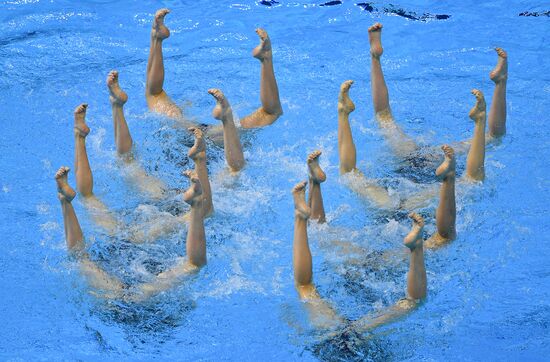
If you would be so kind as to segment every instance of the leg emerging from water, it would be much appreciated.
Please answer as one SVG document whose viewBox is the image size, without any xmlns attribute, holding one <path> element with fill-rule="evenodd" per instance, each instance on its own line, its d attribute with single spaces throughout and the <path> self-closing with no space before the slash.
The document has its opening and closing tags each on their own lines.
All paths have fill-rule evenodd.
<svg viewBox="0 0 550 362">
<path fill-rule="evenodd" d="M 106 82 L 110 93 L 110 100 L 112 108 L 115 142 L 118 155 L 122 157 L 125 162 L 125 172 L 130 182 L 136 185 L 142 192 L 155 199 L 160 199 L 164 194 L 166 187 L 162 181 L 148 175 L 142 167 L 136 162 L 131 154 L 133 143 L 127 123 L 125 119 L 123 108 L 128 99 L 127 94 L 121 89 L 118 79 L 118 72 L 113 70 L 108 74 Z"/>
<path fill-rule="evenodd" d="M 389 93 L 385 81 L 380 60 L 383 50 L 381 40 L 382 24 L 376 23 L 368 29 L 370 46 L 371 60 L 371 88 L 375 117 L 381 128 L 384 136 L 389 143 L 393 151 L 400 157 L 406 157 L 418 149 L 414 141 L 404 133 L 402 129 L 395 123 L 390 109 L 389 100 Z"/>
<path fill-rule="evenodd" d="M 429 239 L 425 243 L 426 247 L 434 248 L 443 245 L 456 238 L 456 213 L 455 190 L 455 180 L 456 174 L 455 170 L 456 166 L 454 150 L 448 145 L 442 146 L 445 156 L 443 163 L 436 169 L 436 176 L 442 179 L 442 184 L 440 190 L 440 198 L 438 207 L 436 213 L 436 220 L 437 232 Z"/>
<path fill-rule="evenodd" d="M 506 89 L 508 72 L 507 57 L 507 53 L 501 48 L 495 48 L 498 55 L 498 59 L 496 67 L 490 72 L 490 79 L 495 83 L 495 87 L 488 118 L 489 137 L 496 138 L 503 136 L 506 132 Z"/>
<path fill-rule="evenodd" d="M 200 180 L 202 192 L 203 203 L 200 204 L 203 209 L 204 217 L 210 216 L 213 212 L 212 194 L 210 184 L 208 177 L 208 171 L 206 161 L 206 145 L 202 131 L 198 128 L 190 128 L 189 130 L 195 135 L 195 142 L 192 148 L 188 152 L 188 157 L 192 159 L 195 163 L 195 170 Z"/>
<path fill-rule="evenodd" d="M 349 122 L 349 114 L 355 110 L 355 106 L 349 96 L 349 90 L 354 81 L 348 80 L 341 84 L 338 100 L 338 145 L 340 164 L 340 174 L 342 174 L 355 170 L 356 166 L 356 149 L 353 140 L 351 129 Z"/>
<path fill-rule="evenodd" d="M 216 105 L 212 112 L 212 116 L 216 119 L 221 120 L 223 127 L 223 132 L 224 150 L 227 164 L 233 172 L 237 172 L 243 168 L 245 163 L 241 145 L 239 135 L 234 123 L 232 109 L 227 99 L 219 89 L 211 89 L 207 91 L 216 99 Z"/>
<path fill-rule="evenodd" d="M 84 243 L 83 234 L 71 202 L 76 195 L 75 191 L 68 185 L 68 174 L 70 169 L 67 167 L 62 167 L 55 173 L 55 178 L 57 185 L 58 197 L 61 204 L 64 223 L 64 228 L 67 245 L 69 251 L 81 251 L 84 247 Z"/>
<path fill-rule="evenodd" d="M 405 246 L 409 248 L 411 252 L 411 255 L 409 271 L 407 279 L 407 290 L 408 298 L 414 300 L 424 299 L 426 297 L 427 287 L 427 280 L 424 260 L 423 247 L 423 233 L 424 221 L 422 217 L 416 213 L 412 213 L 408 216 L 413 220 L 413 225 L 411 231 L 404 239 Z"/>
<path fill-rule="evenodd" d="M 421 300 L 426 298 L 427 282 L 423 251 L 423 241 L 422 237 L 424 224 L 423 218 L 419 215 L 412 212 L 409 216 L 413 221 L 412 229 L 404 239 L 404 245 L 411 250 L 410 266 L 407 281 L 407 297 L 399 301 L 394 305 L 375 315 L 368 315 L 354 322 L 352 327 L 359 332 L 363 332 L 368 331 L 401 318 L 417 307 Z"/>
<path fill-rule="evenodd" d="M 253 51 L 253 56 L 258 59 L 261 63 L 260 95 L 262 106 L 253 113 L 240 120 L 243 128 L 253 128 L 266 126 L 271 124 L 277 120 L 283 113 L 279 97 L 279 93 L 273 67 L 272 51 L 270 38 L 265 30 L 258 28 L 256 32 L 260 38 L 260 43 Z"/>
<path fill-rule="evenodd" d="M 175 118 L 179 120 L 183 120 L 183 114 L 181 110 L 170 98 L 163 89 L 164 77 L 164 68 L 162 46 L 162 42 L 170 36 L 170 32 L 164 23 L 164 18 L 170 11 L 167 9 L 161 9 L 156 12 L 154 18 L 151 33 L 151 44 L 147 67 L 146 92 L 146 98 L 149 109 L 153 111 L 167 115 L 168 117 Z"/>
<path fill-rule="evenodd" d="M 124 285 L 118 280 L 107 273 L 94 263 L 84 251 L 84 237 L 77 217 L 71 202 L 77 193 L 68 185 L 68 179 L 69 167 L 62 167 L 55 173 L 55 178 L 57 185 L 58 197 L 61 203 L 64 225 L 65 236 L 69 252 L 79 258 L 81 272 L 85 275 L 90 285 L 95 288 L 112 293 L 119 293 L 124 289 Z"/>
<path fill-rule="evenodd" d="M 471 143 L 470 149 L 468 153 L 466 167 L 466 177 L 472 180 L 479 181 L 483 181 L 485 176 L 484 168 L 485 150 L 485 139 L 486 117 L 486 103 L 482 92 L 475 89 L 471 92 L 476 98 L 476 103 L 469 113 L 469 117 L 475 122 L 474 133 Z"/>
<path fill-rule="evenodd" d="M 127 155 L 131 151 L 133 142 L 130 133 L 129 129 L 124 116 L 123 107 L 128 99 L 127 94 L 120 87 L 118 80 L 119 73 L 114 70 L 108 74 L 106 82 L 109 90 L 112 109 L 114 128 L 115 143 L 118 155 Z"/>
<path fill-rule="evenodd" d="M 179 261 L 174 267 L 159 274 L 155 278 L 152 282 L 144 284 L 140 288 L 142 293 L 141 298 L 144 299 L 158 293 L 169 289 L 179 283 L 182 278 L 198 271 L 200 267 L 206 264 L 206 244 L 205 235 L 203 206 L 204 200 L 202 196 L 203 191 L 199 177 L 195 171 L 187 171 L 183 174 L 190 179 L 191 185 L 184 193 L 183 198 L 191 207 L 188 231 L 186 241 L 186 249 L 187 259 Z"/>
<path fill-rule="evenodd" d="M 74 115 L 75 121 L 74 125 L 75 145 L 75 169 L 77 189 L 80 194 L 84 197 L 84 201 L 90 212 L 92 217 L 97 224 L 103 228 L 110 234 L 114 234 L 117 227 L 117 222 L 113 216 L 109 211 L 106 205 L 93 195 L 93 179 L 86 148 L 86 138 L 90 131 L 89 127 L 85 124 L 85 117 L 87 108 L 87 104 L 81 104 L 75 110 Z"/>
<path fill-rule="evenodd" d="M 295 285 L 299 295 L 300 299 L 304 300 L 310 316 L 311 323 L 317 328 L 327 329 L 340 325 L 342 320 L 330 305 L 321 298 L 316 289 L 313 283 L 312 276 L 312 258 L 308 242 L 307 227 L 307 222 L 312 212 L 306 203 L 305 196 L 306 181 L 298 183 L 293 189 L 292 192 L 294 200 L 295 212 L 293 250 L 293 265 Z"/>
<path fill-rule="evenodd" d="M 86 125 L 85 120 L 87 104 L 81 104 L 75 109 L 74 116 L 75 153 L 75 169 L 77 189 L 80 194 L 85 197 L 89 197 L 92 196 L 93 184 L 93 178 L 87 154 L 85 140 L 90 131 L 89 127 Z"/>
<path fill-rule="evenodd" d="M 309 176 L 309 194 L 308 205 L 311 210 L 311 219 L 318 220 L 319 223 L 324 223 L 326 220 L 321 189 L 321 183 L 326 181 L 326 175 L 320 167 L 319 162 L 319 156 L 321 155 L 321 151 L 315 151 L 308 156 L 307 160 Z"/>
</svg>

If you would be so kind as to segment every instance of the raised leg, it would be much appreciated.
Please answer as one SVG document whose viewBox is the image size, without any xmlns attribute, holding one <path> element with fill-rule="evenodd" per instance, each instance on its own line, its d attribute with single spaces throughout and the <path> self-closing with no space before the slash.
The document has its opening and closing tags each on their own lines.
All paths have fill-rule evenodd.
<svg viewBox="0 0 550 362">
<path fill-rule="evenodd" d="M 313 326 L 318 329 L 328 329 L 342 324 L 343 320 L 332 307 L 329 303 L 322 299 L 318 293 L 312 280 L 312 258 L 308 243 L 307 228 L 307 221 L 311 215 L 311 211 L 305 200 L 305 189 L 307 182 L 304 181 L 299 183 L 293 188 L 292 192 L 294 200 L 295 210 L 294 238 L 293 243 L 293 263 L 295 286 L 301 300 L 305 301 L 310 320 Z"/>
<path fill-rule="evenodd" d="M 57 185 L 58 197 L 61 203 L 66 241 L 69 252 L 79 257 L 80 269 L 87 279 L 91 287 L 116 294 L 109 297 L 120 297 L 120 294 L 125 288 L 122 282 L 111 276 L 94 263 L 84 251 L 84 237 L 75 212 L 71 202 L 77 193 L 68 185 L 68 180 L 69 167 L 62 167 L 55 173 L 55 178 Z"/>
<path fill-rule="evenodd" d="M 437 232 L 429 239 L 425 242 L 425 246 L 429 248 L 437 247 L 443 245 L 456 238 L 456 213 L 455 190 L 456 164 L 454 151 L 448 144 L 441 147 L 445 155 L 444 162 L 436 169 L 436 176 L 442 179 L 439 204 L 436 213 L 436 220 Z"/>
<path fill-rule="evenodd" d="M 294 200 L 295 210 L 294 238 L 293 247 L 293 266 L 295 283 L 301 298 L 304 299 L 310 297 L 310 292 L 314 291 L 315 289 L 312 283 L 312 258 L 308 243 L 307 228 L 307 221 L 311 214 L 311 210 L 305 201 L 305 187 L 307 182 L 303 181 L 295 186 L 292 191 Z"/>
<path fill-rule="evenodd" d="M 112 114 L 113 118 L 115 142 L 118 155 L 126 155 L 131 151 L 133 142 L 124 114 L 123 109 L 124 104 L 127 102 L 128 98 L 127 94 L 121 89 L 118 80 L 118 72 L 115 69 L 108 74 L 106 82 L 110 95 L 110 101 L 112 108 Z"/>
<path fill-rule="evenodd" d="M 260 95 L 262 106 L 251 114 L 241 119 L 241 124 L 243 128 L 253 128 L 266 126 L 271 124 L 283 114 L 282 107 L 280 102 L 278 88 L 273 67 L 272 51 L 270 38 L 265 30 L 258 28 L 256 32 L 260 38 L 260 44 L 253 50 L 252 55 L 261 62 L 260 91 Z"/>
<path fill-rule="evenodd" d="M 89 127 L 86 125 L 85 120 L 87 104 L 81 104 L 74 110 L 74 125 L 75 147 L 75 170 L 77 190 L 82 196 L 87 197 L 92 196 L 93 184 L 93 178 L 87 154 L 85 140 L 90 131 Z"/>
<path fill-rule="evenodd" d="M 202 196 L 203 191 L 199 177 L 195 171 L 186 171 L 182 174 L 189 178 L 191 183 L 190 186 L 183 195 L 183 199 L 191 206 L 191 210 L 186 241 L 186 252 L 187 256 L 186 260 L 181 260 L 173 267 L 157 275 L 152 282 L 142 284 L 139 288 L 141 294 L 135 298 L 138 300 L 143 300 L 161 292 L 171 288 L 180 282 L 182 278 L 197 272 L 207 261 L 203 206 L 204 200 Z"/>
<path fill-rule="evenodd" d="M 206 245 L 204 225 L 204 217 L 203 204 L 204 200 L 202 196 L 203 192 L 203 189 L 201 185 L 200 178 L 195 171 L 188 171 L 183 174 L 190 179 L 191 185 L 188 190 L 184 193 L 184 201 L 188 203 L 191 207 L 191 212 L 187 236 L 186 245 L 187 256 L 189 263 L 197 267 L 200 267 L 206 264 Z"/>
<path fill-rule="evenodd" d="M 311 219 L 318 220 L 319 223 L 324 223 L 326 219 L 321 190 L 321 183 L 326 181 L 326 175 L 320 167 L 319 162 L 319 158 L 322 152 L 317 150 L 313 152 L 308 156 L 307 161 L 309 176 L 309 194 L 308 205 L 311 210 Z"/>
<path fill-rule="evenodd" d="M 427 282 L 423 252 L 423 245 L 422 236 L 424 224 L 423 218 L 414 212 L 409 215 L 413 221 L 412 229 L 404 239 L 404 245 L 411 250 L 410 266 L 407 279 L 407 297 L 400 300 L 393 305 L 374 315 L 368 315 L 359 319 L 352 324 L 352 328 L 356 331 L 360 333 L 371 330 L 388 323 L 393 322 L 405 316 L 417 307 L 422 299 L 426 298 Z"/>
<path fill-rule="evenodd" d="M 381 41 L 382 24 L 376 23 L 368 29 L 370 46 L 371 60 L 371 87 L 373 104 L 375 113 L 375 117 L 381 128 L 384 136 L 397 156 L 402 157 L 407 157 L 419 148 L 414 141 L 404 133 L 394 120 L 390 109 L 389 100 L 389 96 L 382 69 L 380 58 L 383 53 Z"/>
<path fill-rule="evenodd" d="M 475 89 L 471 92 L 476 98 L 476 103 L 469 113 L 469 117 L 475 122 L 474 132 L 467 158 L 466 169 L 466 174 L 467 178 L 478 181 L 482 181 L 485 176 L 484 168 L 485 150 L 485 139 L 486 117 L 486 103 L 482 92 Z"/>
<path fill-rule="evenodd" d="M 164 70 L 162 46 L 162 42 L 170 36 L 170 32 L 164 23 L 164 18 L 170 11 L 167 9 L 161 9 L 156 12 L 153 22 L 151 34 L 151 44 L 147 67 L 146 92 L 146 98 L 148 106 L 151 110 L 179 120 L 183 120 L 183 114 L 181 110 L 170 98 L 163 89 L 164 77 Z"/>
<path fill-rule="evenodd" d="M 494 92 L 488 117 L 489 137 L 496 138 L 503 136 L 506 132 L 506 89 L 508 72 L 507 53 L 501 48 L 495 48 L 498 55 L 498 59 L 497 64 L 490 74 L 490 78 L 495 84 Z"/>
<path fill-rule="evenodd" d="M 202 197 L 204 202 L 200 205 L 203 209 L 203 216 L 206 217 L 210 216 L 213 212 L 212 194 L 210 184 L 208 177 L 208 171 L 206 161 L 206 145 L 202 131 L 198 128 L 190 128 L 189 130 L 195 135 L 195 142 L 192 148 L 188 152 L 188 157 L 192 159 L 195 163 L 195 170 L 200 180 L 202 191 Z"/>
<path fill-rule="evenodd" d="M 338 100 L 338 145 L 340 164 L 340 175 L 354 170 L 356 167 L 356 149 L 353 140 L 351 129 L 349 122 L 349 114 L 355 110 L 355 106 L 349 96 L 349 90 L 354 80 L 347 80 L 341 84 Z"/>
<path fill-rule="evenodd" d="M 81 251 L 84 247 L 84 243 L 83 234 L 71 202 L 76 195 L 75 191 L 68 185 L 68 174 L 70 169 L 67 167 L 62 167 L 55 173 L 55 178 L 57 185 L 58 197 L 61 204 L 64 223 L 64 228 L 67 245 L 69 251 Z"/>
<path fill-rule="evenodd" d="M 424 260 L 423 247 L 423 233 L 424 221 L 422 217 L 416 213 L 412 213 L 408 216 L 413 220 L 413 225 L 411 230 L 408 235 L 404 238 L 404 245 L 410 249 L 411 253 L 410 265 L 407 280 L 407 288 L 408 298 L 414 300 L 423 299 L 426 297 L 427 287 L 427 280 Z"/>
<path fill-rule="evenodd" d="M 240 170 L 244 167 L 245 162 L 240 141 L 239 135 L 234 123 L 232 109 L 227 99 L 220 89 L 211 89 L 207 91 L 216 99 L 216 105 L 212 112 L 212 116 L 222 122 L 223 128 L 223 132 L 224 150 L 226 158 L 226 161 L 232 172 L 236 172 Z"/>
<path fill-rule="evenodd" d="M 114 234 L 117 228 L 117 222 L 104 203 L 93 195 L 93 178 L 87 154 L 85 139 L 90 131 L 89 127 L 85 124 L 85 117 L 87 108 L 87 104 L 81 104 L 76 108 L 74 113 L 75 117 L 74 129 L 75 141 L 75 169 L 77 189 L 80 194 L 84 197 L 84 202 L 95 222 L 111 235 Z"/>
</svg>

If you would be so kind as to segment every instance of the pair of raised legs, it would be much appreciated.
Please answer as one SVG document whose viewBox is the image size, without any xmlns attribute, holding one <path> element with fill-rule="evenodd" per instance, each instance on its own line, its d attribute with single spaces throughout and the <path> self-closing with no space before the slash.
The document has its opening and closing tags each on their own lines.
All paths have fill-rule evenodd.
<svg viewBox="0 0 550 362">
<path fill-rule="evenodd" d="M 187 260 L 160 274 L 151 282 L 140 286 L 141 294 L 133 299 L 141 299 L 167 289 L 175 284 L 183 276 L 191 273 L 206 264 L 206 242 L 204 224 L 203 192 L 199 177 L 195 171 L 187 171 L 183 174 L 190 179 L 191 185 L 182 197 L 191 207 L 188 231 L 186 239 L 186 250 Z M 68 185 L 69 167 L 61 167 L 54 176 L 57 184 L 58 197 L 61 203 L 65 236 L 69 252 L 79 258 L 81 270 L 93 288 L 99 289 L 119 298 L 127 287 L 116 278 L 110 275 L 93 262 L 85 251 L 84 237 L 77 217 L 71 202 L 77 193 Z"/>
<path fill-rule="evenodd" d="M 341 324 L 343 319 L 339 317 L 332 307 L 320 297 L 313 283 L 312 258 L 308 242 L 307 221 L 311 215 L 311 209 L 305 201 L 305 193 L 306 181 L 296 184 L 292 191 L 295 208 L 293 251 L 293 264 L 295 285 L 301 300 L 306 300 L 312 323 L 318 328 L 329 328 Z M 411 250 L 411 256 L 407 284 L 407 299 L 399 302 L 385 313 L 375 317 L 369 316 L 355 322 L 356 327 L 361 330 L 371 329 L 381 324 L 386 323 L 403 315 L 417 304 L 419 300 L 426 298 L 427 282 L 423 251 L 423 234 L 424 221 L 420 215 L 413 213 L 409 215 L 413 221 L 413 226 L 410 232 L 404 239 L 404 244 Z"/>
<path fill-rule="evenodd" d="M 368 29 L 369 33 L 371 60 L 371 83 L 373 104 L 376 118 L 385 136 L 393 150 L 398 156 L 406 157 L 418 149 L 413 140 L 405 134 L 395 121 L 391 113 L 388 90 L 385 81 L 380 60 L 383 53 L 381 38 L 382 24 L 376 23 Z M 507 54 L 502 48 L 495 48 L 498 56 L 497 64 L 493 70 L 489 74 L 490 79 L 495 83 L 495 87 L 488 120 L 489 126 L 489 130 L 488 134 L 490 139 L 494 139 L 503 136 L 506 132 L 506 87 L 508 71 L 507 62 Z M 477 134 L 473 134 L 475 139 Z"/>
<path fill-rule="evenodd" d="M 162 48 L 162 42 L 170 36 L 170 32 L 164 23 L 164 18 L 170 11 L 166 9 L 160 9 L 155 13 L 151 34 L 151 45 L 147 67 L 146 96 L 147 102 L 150 109 L 181 121 L 187 127 L 194 126 L 191 122 L 184 119 L 182 110 L 171 100 L 163 89 L 165 72 L 164 68 Z M 260 91 L 261 107 L 251 114 L 240 121 L 243 128 L 252 128 L 265 126 L 273 123 L 282 113 L 277 83 L 275 77 L 273 66 L 271 42 L 267 32 L 262 29 L 255 30 L 260 38 L 260 43 L 253 51 L 252 55 L 261 62 Z"/>
</svg>

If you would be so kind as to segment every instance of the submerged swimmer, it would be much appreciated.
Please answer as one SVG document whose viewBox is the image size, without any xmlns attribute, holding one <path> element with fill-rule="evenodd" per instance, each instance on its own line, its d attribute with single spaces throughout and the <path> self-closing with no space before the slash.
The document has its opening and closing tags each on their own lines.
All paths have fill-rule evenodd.
<svg viewBox="0 0 550 362">
<path fill-rule="evenodd" d="M 157 275 L 154 280 L 141 286 L 140 289 L 144 298 L 172 288 L 184 277 L 197 272 L 207 262 L 206 249 L 206 239 L 204 225 L 204 203 L 203 190 L 200 179 L 197 172 L 188 170 L 183 173 L 191 182 L 190 186 L 183 195 L 184 201 L 190 205 L 191 209 L 186 240 L 186 252 L 187 258 L 179 260 L 175 266 Z"/>
<path fill-rule="evenodd" d="M 124 284 L 107 273 L 91 260 L 85 250 L 84 237 L 77 217 L 71 202 L 77 194 L 68 184 L 68 174 L 70 170 L 68 167 L 60 167 L 55 176 L 57 186 L 58 198 L 60 200 L 64 224 L 64 230 L 68 251 L 72 255 L 78 259 L 81 272 L 85 275 L 88 281 L 93 288 L 101 290 L 106 293 L 105 296 L 116 297 L 126 288 Z"/>
<path fill-rule="evenodd" d="M 312 258 L 308 242 L 307 221 L 312 213 L 305 200 L 305 191 L 306 181 L 296 184 L 292 191 L 295 207 L 293 250 L 293 265 L 295 286 L 299 296 L 306 304 L 310 317 L 311 322 L 317 329 L 332 329 L 343 326 L 346 321 L 333 309 L 331 305 L 320 296 L 313 282 Z M 414 308 L 426 297 L 427 289 L 427 282 L 423 250 L 423 233 L 424 221 L 422 217 L 415 213 L 410 213 L 410 217 L 413 221 L 412 229 L 404 239 L 404 244 L 411 252 L 409 271 L 407 278 L 407 297 L 399 301 L 393 306 L 375 315 L 368 315 L 352 323 L 352 327 L 357 331 L 362 332 L 373 329 L 381 325 L 395 320 L 405 315 Z"/>
<path fill-rule="evenodd" d="M 349 185 L 351 189 L 378 207 L 384 209 L 388 209 L 394 207 L 394 202 L 386 189 L 378 184 L 376 180 L 368 179 L 361 171 L 356 168 L 356 150 L 349 121 L 349 114 L 355 110 L 355 106 L 349 95 L 350 89 L 353 84 L 353 80 L 347 80 L 342 83 L 338 98 L 338 144 L 339 158 L 340 162 L 339 167 L 341 175 L 349 174 Z"/>
<path fill-rule="evenodd" d="M 118 226 L 118 222 L 112 213 L 108 209 L 106 205 L 93 194 L 93 178 L 91 169 L 87 154 L 86 145 L 86 138 L 89 134 L 90 130 L 85 121 L 86 112 L 87 108 L 87 104 L 81 104 L 74 110 L 74 126 L 75 148 L 75 164 L 76 186 L 78 192 L 84 199 L 84 203 L 87 207 L 96 223 L 112 235 L 115 233 Z"/>
<path fill-rule="evenodd" d="M 142 192 L 154 199 L 159 199 L 163 197 L 167 188 L 165 184 L 160 180 L 147 174 L 143 168 L 137 163 L 132 154 L 133 142 L 124 114 L 123 108 L 128 99 L 127 94 L 121 88 L 119 84 L 119 75 L 117 71 L 113 70 L 108 74 L 106 82 L 110 95 L 109 99 L 112 107 L 113 124 L 115 143 L 118 155 L 124 160 L 125 174 L 130 182 L 137 187 Z"/>
</svg>

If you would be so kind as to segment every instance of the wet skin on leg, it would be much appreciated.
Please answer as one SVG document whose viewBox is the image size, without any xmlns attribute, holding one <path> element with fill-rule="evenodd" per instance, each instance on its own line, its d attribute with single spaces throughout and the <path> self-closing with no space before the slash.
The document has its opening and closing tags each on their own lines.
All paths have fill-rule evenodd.
<svg viewBox="0 0 550 362">
<path fill-rule="evenodd" d="M 104 203 L 93 195 L 93 178 L 87 154 L 85 140 L 90 131 L 89 127 L 85 123 L 87 104 L 81 104 L 74 110 L 74 125 L 75 147 L 75 169 L 77 190 L 84 198 L 84 202 L 95 222 L 111 235 L 115 233 L 118 225 L 117 221 Z"/>
<path fill-rule="evenodd" d="M 410 232 L 404 239 L 404 244 L 411 252 L 410 265 L 407 280 L 407 297 L 402 299 L 392 306 L 375 315 L 368 315 L 356 321 L 352 324 L 352 328 L 361 333 L 374 329 L 380 326 L 397 320 L 404 317 L 417 307 L 421 301 L 426 297 L 427 286 L 427 282 L 423 251 L 423 233 L 424 221 L 422 217 L 416 213 L 412 213 L 408 216 L 414 221 Z"/>
<path fill-rule="evenodd" d="M 485 174 L 484 170 L 485 148 L 486 109 L 486 103 L 482 92 L 475 89 L 471 92 L 476 98 L 476 103 L 469 113 L 469 117 L 473 120 L 475 124 L 473 137 L 471 141 L 471 145 L 468 153 L 466 165 L 466 177 L 471 180 L 478 181 L 483 181 Z"/>
<path fill-rule="evenodd" d="M 260 43 L 252 52 L 253 57 L 257 58 L 261 63 L 260 89 L 261 107 L 251 114 L 240 120 L 242 128 L 253 128 L 266 126 L 271 124 L 277 120 L 283 113 L 279 97 L 279 93 L 273 67 L 272 51 L 270 38 L 265 30 L 259 28 L 255 30 L 260 39 Z"/>
<path fill-rule="evenodd" d="M 133 141 L 124 115 L 123 106 L 127 102 L 128 98 L 127 94 L 121 88 L 119 84 L 119 75 L 117 71 L 113 70 L 108 74 L 106 82 L 109 90 L 112 108 L 115 142 L 118 154 L 125 162 L 125 174 L 131 183 L 137 186 L 139 190 L 154 199 L 159 199 L 163 197 L 166 189 L 165 184 L 160 180 L 147 174 L 144 170 L 133 157 L 132 153 Z"/>
<path fill-rule="evenodd" d="M 192 132 L 195 138 L 195 142 L 188 152 L 188 157 L 194 161 L 195 165 L 195 170 L 201 182 L 202 196 L 204 201 L 201 205 L 204 213 L 204 217 L 208 217 L 213 213 L 214 209 L 213 210 L 212 196 L 210 184 L 208 177 L 208 171 L 206 161 L 206 143 L 204 139 L 202 131 L 198 128 L 190 128 L 189 131 Z"/>
<path fill-rule="evenodd" d="M 498 59 L 497 64 L 490 74 L 490 78 L 495 84 L 494 91 L 488 118 L 489 137 L 494 138 L 502 137 L 506 132 L 506 90 L 508 71 L 507 53 L 501 48 L 495 48 L 498 55 Z"/>
<path fill-rule="evenodd" d="M 77 194 L 68 184 L 68 174 L 70 169 L 64 165 L 55 173 L 55 178 L 57 186 L 58 195 L 61 205 L 64 224 L 65 235 L 68 251 L 78 258 L 81 272 L 84 274 L 91 287 L 115 294 L 109 296 L 120 296 L 125 287 L 121 282 L 107 273 L 91 260 L 88 255 L 84 250 L 85 247 L 83 234 L 77 217 L 71 202 Z"/>
<path fill-rule="evenodd" d="M 396 155 L 400 157 L 407 157 L 419 148 L 414 141 L 404 133 L 394 120 L 390 109 L 389 100 L 389 93 L 385 81 L 380 60 L 383 53 L 381 41 L 382 24 L 376 23 L 368 29 L 370 46 L 371 60 L 371 81 L 372 99 L 375 113 L 375 117 L 380 127 L 385 138 Z"/>
<path fill-rule="evenodd" d="M 293 265 L 295 286 L 301 300 L 306 301 L 306 307 L 308 311 L 311 323 L 318 329 L 325 329 L 334 327 L 342 324 L 343 320 L 329 304 L 321 298 L 316 289 L 312 279 L 312 258 L 308 243 L 307 228 L 307 221 L 311 214 L 311 210 L 307 204 L 305 198 L 305 190 L 307 182 L 304 181 L 299 183 L 293 188 L 292 193 L 294 201 L 294 229 L 293 252 Z"/>
<path fill-rule="evenodd" d="M 231 107 L 227 99 L 220 89 L 209 89 L 208 93 L 212 95 L 216 101 L 216 104 L 212 112 L 212 116 L 222 122 L 223 128 L 224 151 L 225 153 L 226 161 L 231 171 L 236 172 L 240 170 L 244 167 L 245 162 L 240 141 L 239 134 L 235 126 L 233 119 L 233 115 Z"/>
<path fill-rule="evenodd" d="M 441 147 L 445 155 L 444 162 L 436 169 L 436 176 L 442 180 L 440 191 L 440 198 L 438 207 L 436 213 L 436 221 L 437 231 L 432 237 L 425 242 L 425 247 L 429 248 L 433 248 L 441 246 L 455 239 L 456 237 L 456 211 L 455 192 L 456 164 L 454 151 L 448 144 Z"/>
<path fill-rule="evenodd" d="M 126 102 L 127 102 L 128 98 L 127 94 L 121 89 L 118 81 L 119 75 L 117 71 L 113 70 L 108 74 L 106 82 L 110 95 L 110 101 L 112 108 L 115 142 L 118 155 L 126 155 L 131 151 L 133 142 L 130 133 L 124 114 L 123 107 Z"/>
<path fill-rule="evenodd" d="M 318 150 L 313 152 L 308 156 L 307 161 L 309 177 L 309 192 L 308 205 L 311 210 L 311 214 L 310 218 L 314 220 L 318 220 L 319 223 L 324 223 L 326 219 L 321 190 L 321 183 L 326 182 L 326 174 L 320 167 L 319 162 L 319 158 L 322 153 Z"/>
<path fill-rule="evenodd" d="M 139 299 L 145 299 L 175 286 L 184 277 L 196 273 L 200 268 L 206 264 L 206 244 L 204 224 L 204 214 L 203 207 L 204 199 L 202 194 L 203 190 L 199 177 L 195 171 L 188 170 L 183 173 L 190 181 L 190 185 L 183 195 L 183 200 L 191 206 L 191 210 L 186 241 L 186 252 L 187 256 L 186 260 L 182 260 L 173 267 L 157 275 L 152 282 L 143 284 L 140 286 L 141 295 Z"/>
<path fill-rule="evenodd" d="M 356 149 L 353 140 L 351 129 L 349 122 L 349 114 L 355 110 L 355 106 L 349 95 L 349 90 L 354 80 L 347 80 L 341 84 L 338 100 L 338 145 L 340 165 L 340 174 L 343 174 L 352 171 L 356 169 Z"/>
</svg>

